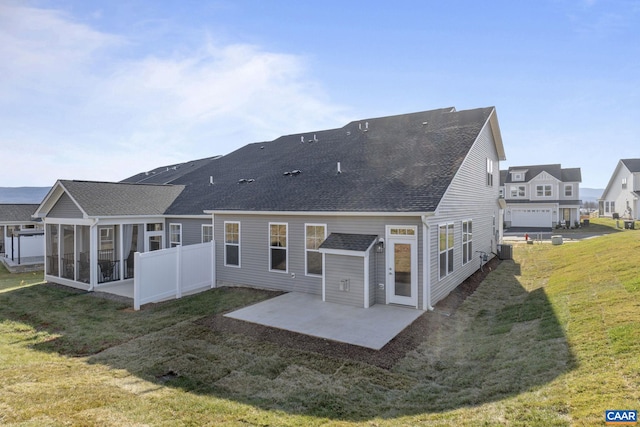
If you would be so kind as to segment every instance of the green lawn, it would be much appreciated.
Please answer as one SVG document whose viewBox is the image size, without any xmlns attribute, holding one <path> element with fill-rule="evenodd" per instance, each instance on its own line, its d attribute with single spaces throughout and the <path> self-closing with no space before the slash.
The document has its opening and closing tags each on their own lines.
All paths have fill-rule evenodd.
<svg viewBox="0 0 640 427">
<path fill-rule="evenodd" d="M 245 289 L 218 289 L 133 312 L 129 306 L 39 282 L 41 274 L 11 276 L 0 269 L 0 424 L 25 426 L 58 425 L 360 425 L 375 426 L 398 425 L 505 425 L 540 426 L 563 425 L 604 425 L 604 409 L 640 409 L 640 231 L 625 230 L 605 236 L 557 246 L 546 243 L 514 246 L 514 261 L 504 261 L 450 318 L 431 311 L 429 321 L 444 320 L 443 325 L 389 370 L 351 360 L 298 350 L 245 335 L 208 329 L 200 319 L 266 298 L 267 293 Z M 596 225 L 606 228 L 616 225 L 599 219 Z"/>
</svg>

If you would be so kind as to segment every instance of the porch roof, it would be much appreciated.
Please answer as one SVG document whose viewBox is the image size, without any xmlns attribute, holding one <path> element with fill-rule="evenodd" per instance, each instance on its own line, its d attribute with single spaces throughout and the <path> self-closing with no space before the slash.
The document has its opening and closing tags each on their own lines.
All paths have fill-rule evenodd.
<svg viewBox="0 0 640 427">
<path fill-rule="evenodd" d="M 39 204 L 0 204 L 0 224 L 5 223 L 11 223 L 22 222 L 27 223 L 32 221 L 32 216 L 36 210 Z"/>
<path fill-rule="evenodd" d="M 365 252 L 374 243 L 378 236 L 377 235 L 336 233 L 331 233 L 320 246 L 319 249 L 332 250 L 342 250 L 360 252 Z"/>
<path fill-rule="evenodd" d="M 161 185 L 82 181 L 62 180 L 58 182 L 60 188 L 65 191 L 86 217 L 95 217 L 149 215 L 163 215 L 167 209 L 184 189 L 183 185 Z M 51 207 L 63 193 L 59 192 L 52 202 Z M 40 210 L 45 205 L 46 201 L 41 205 Z"/>
</svg>

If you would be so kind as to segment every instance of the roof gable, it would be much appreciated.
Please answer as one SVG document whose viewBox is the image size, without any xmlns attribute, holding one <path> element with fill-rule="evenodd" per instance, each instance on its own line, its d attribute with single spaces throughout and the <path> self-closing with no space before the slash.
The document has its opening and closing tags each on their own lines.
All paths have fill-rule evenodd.
<svg viewBox="0 0 640 427">
<path fill-rule="evenodd" d="M 37 210 L 38 216 L 46 216 L 63 194 L 67 194 L 82 212 L 84 217 L 133 216 L 145 216 L 162 215 L 184 188 L 183 186 L 167 185 L 137 184 L 87 181 L 79 181 L 59 180 Z"/>
<path fill-rule="evenodd" d="M 562 182 L 581 182 L 581 168 L 562 168 L 560 164 L 549 164 L 547 165 L 540 165 L 518 166 L 509 167 L 503 174 L 501 170 L 501 184 L 509 183 L 524 182 L 529 182 L 535 179 L 549 180 L 552 176 L 556 180 Z M 524 181 L 514 181 L 512 178 L 512 172 L 518 172 L 525 173 Z M 546 176 L 542 174 L 548 174 Z"/>
<path fill-rule="evenodd" d="M 622 159 L 621 161 L 630 172 L 635 173 L 640 172 L 640 159 Z"/>
</svg>

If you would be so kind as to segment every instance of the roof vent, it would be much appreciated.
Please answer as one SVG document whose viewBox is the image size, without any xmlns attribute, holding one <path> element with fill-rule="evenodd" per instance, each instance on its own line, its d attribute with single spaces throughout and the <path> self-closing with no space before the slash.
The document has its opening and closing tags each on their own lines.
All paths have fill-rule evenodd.
<svg viewBox="0 0 640 427">
<path fill-rule="evenodd" d="M 214 184 L 214 180 L 213 176 L 210 176 L 209 185 L 213 185 Z"/>
<path fill-rule="evenodd" d="M 299 170 L 296 170 L 298 169 L 291 171 L 291 175 L 298 175 L 303 171 Z"/>
<path fill-rule="evenodd" d="M 290 176 L 291 174 L 291 172 L 287 171 L 282 174 L 285 176 Z"/>
<path fill-rule="evenodd" d="M 341 174 L 342 173 L 341 168 L 341 163 L 339 162 L 337 162 L 337 174 Z"/>
<path fill-rule="evenodd" d="M 299 142 L 303 142 L 301 143 L 306 142 L 304 140 L 304 136 L 301 136 L 301 141 Z"/>
<path fill-rule="evenodd" d="M 316 136 L 316 134 L 314 134 L 313 138 L 313 142 L 317 142 L 318 140 Z"/>
<path fill-rule="evenodd" d="M 429 122 L 426 121 L 422 122 L 422 126 L 426 126 L 428 123 Z"/>
</svg>

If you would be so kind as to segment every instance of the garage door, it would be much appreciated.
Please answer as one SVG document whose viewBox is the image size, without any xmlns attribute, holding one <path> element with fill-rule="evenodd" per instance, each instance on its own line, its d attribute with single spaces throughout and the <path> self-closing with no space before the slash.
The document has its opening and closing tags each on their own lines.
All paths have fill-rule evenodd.
<svg viewBox="0 0 640 427">
<path fill-rule="evenodd" d="M 552 222 L 551 209 L 549 208 L 527 209 L 523 208 L 511 209 L 511 227 L 552 227 Z"/>
</svg>

